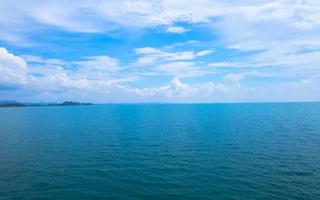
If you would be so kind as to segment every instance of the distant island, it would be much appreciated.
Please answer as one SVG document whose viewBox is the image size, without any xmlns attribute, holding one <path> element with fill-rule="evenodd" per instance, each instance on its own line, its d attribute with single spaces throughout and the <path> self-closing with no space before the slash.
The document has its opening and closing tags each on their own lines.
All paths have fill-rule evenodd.
<svg viewBox="0 0 320 200">
<path fill-rule="evenodd" d="M 88 105 L 92 105 L 92 103 L 83 103 L 70 101 L 66 101 L 62 103 L 22 103 L 15 101 L 0 101 L 0 107 L 18 107 L 35 106 L 71 106 Z"/>
</svg>

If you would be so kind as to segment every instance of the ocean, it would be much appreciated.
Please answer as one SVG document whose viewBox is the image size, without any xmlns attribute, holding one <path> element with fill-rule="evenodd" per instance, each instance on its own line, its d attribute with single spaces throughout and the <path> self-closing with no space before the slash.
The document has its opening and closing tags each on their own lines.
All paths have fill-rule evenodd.
<svg viewBox="0 0 320 200">
<path fill-rule="evenodd" d="M 68 200 L 97 199 L 132 200 L 261 200 L 269 199 L 278 200 L 320 200 L 320 103 L 245 103 L 241 104 L 115 104 L 84 106 L 65 106 L 0 108 L 0 199 L 53 200 L 61 199 Z"/>
</svg>

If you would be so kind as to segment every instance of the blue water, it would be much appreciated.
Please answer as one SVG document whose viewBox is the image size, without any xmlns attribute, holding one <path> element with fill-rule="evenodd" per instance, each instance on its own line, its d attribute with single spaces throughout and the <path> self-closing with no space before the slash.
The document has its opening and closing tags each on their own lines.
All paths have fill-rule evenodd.
<svg viewBox="0 0 320 200">
<path fill-rule="evenodd" d="M 44 107 L 0 108 L 0 199 L 45 199 L 43 200 L 70 199 L 79 200 L 83 199 L 152 200 L 187 200 L 191 199 L 234 200 L 284 199 L 318 200 L 320 196 L 320 103 L 273 103 L 269 104 L 201 104 L 179 105 L 162 104 L 104 105 L 64 107 Z"/>
</svg>

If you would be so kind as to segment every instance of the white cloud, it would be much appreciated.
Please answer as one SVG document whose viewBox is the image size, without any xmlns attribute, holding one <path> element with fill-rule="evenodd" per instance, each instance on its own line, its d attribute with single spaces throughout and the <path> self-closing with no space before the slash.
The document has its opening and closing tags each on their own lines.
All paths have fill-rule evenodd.
<svg viewBox="0 0 320 200">
<path fill-rule="evenodd" d="M 98 32 L 106 34 L 124 29 L 128 30 L 160 28 L 166 27 L 169 32 L 181 33 L 187 30 L 200 27 L 206 30 L 208 38 L 214 32 L 213 42 L 206 46 L 207 50 L 198 51 L 195 49 L 187 50 L 179 43 L 162 48 L 145 47 L 136 49 L 137 59 L 133 66 L 148 66 L 148 70 L 143 67 L 130 69 L 121 67 L 118 60 L 107 56 L 89 57 L 77 61 L 69 62 L 57 59 L 44 59 L 40 57 L 28 56 L 15 56 L 2 47 L 0 51 L 1 57 L 0 64 L 0 84 L 4 87 L 17 87 L 21 86 L 49 88 L 86 88 L 90 91 L 105 88 L 109 91 L 113 91 L 112 87 L 122 91 L 138 91 L 125 85 L 126 81 L 134 80 L 137 74 L 167 75 L 177 77 L 179 81 L 184 77 L 195 77 L 217 72 L 228 75 L 224 78 L 224 82 L 238 82 L 245 76 L 266 76 L 283 77 L 289 74 L 293 77 L 308 81 L 311 75 L 319 73 L 320 61 L 320 1 L 314 0 L 297 1 L 293 0 L 269 1 L 270 0 L 252 1 L 193 0 L 179 1 L 164 0 L 160 1 L 102 1 L 98 0 L 88 1 L 50 1 L 44 2 L 35 0 L 7 1 L 0 1 L 0 39 L 11 44 L 17 44 L 29 46 L 38 41 L 30 41 L 34 32 L 42 30 L 48 26 L 73 32 L 82 32 L 89 33 Z M 215 59 L 208 64 L 200 61 L 200 57 L 212 53 L 210 45 L 227 52 L 229 57 L 219 56 L 215 57 L 207 56 Z M 316 84 L 316 80 L 302 86 L 306 91 Z M 295 82 L 291 84 L 283 84 L 285 88 L 292 87 L 296 83 L 300 85 L 307 82 Z M 174 87 L 172 83 L 158 89 L 165 92 L 167 87 Z M 195 87 L 187 84 L 189 89 Z M 226 87 L 224 83 L 218 87 Z M 184 27 L 176 26 L 182 23 Z M 176 86 L 180 82 L 175 80 Z M 174 49 L 179 46 L 179 50 Z M 212 87 L 211 82 L 208 86 Z"/>
<path fill-rule="evenodd" d="M 142 47 L 144 48 L 139 48 L 135 49 L 135 52 L 138 54 L 161 54 L 162 52 L 161 50 L 156 48 L 150 47 Z"/>
<path fill-rule="evenodd" d="M 264 50 L 249 56 L 244 56 L 240 59 L 232 59 L 235 61 L 224 61 L 211 63 L 207 64 L 212 67 L 237 68 L 252 68 L 275 67 L 280 68 L 303 69 L 313 69 L 317 71 L 320 65 L 320 51 L 316 49 L 317 50 L 308 50 L 300 47 L 290 46 L 285 47 L 285 43 L 283 46 L 275 46 L 267 50 Z"/>
<path fill-rule="evenodd" d="M 96 87 L 99 88 L 104 85 L 119 83 L 134 80 L 134 76 L 130 75 L 125 77 L 119 73 L 122 69 L 119 65 L 118 60 L 115 59 L 108 56 L 98 56 L 86 57 L 81 61 L 74 61 L 68 62 L 57 59 L 44 59 L 40 57 L 27 55 L 21 57 L 11 54 L 4 48 L 0 48 L 0 90 L 4 88 L 12 88 L 10 87 L 19 88 L 24 87 L 23 90 L 36 90 L 39 92 L 78 90 L 87 89 Z"/>
<path fill-rule="evenodd" d="M 240 63 L 232 62 L 217 62 L 213 63 L 209 63 L 208 65 L 212 67 L 236 67 L 240 65 Z"/>
<path fill-rule="evenodd" d="M 178 78 L 173 78 L 168 84 L 157 87 L 145 88 L 139 88 L 121 87 L 128 95 L 136 101 L 141 101 L 143 102 L 148 101 L 179 102 L 208 102 L 231 101 L 240 101 L 242 95 L 246 94 L 246 88 L 242 88 L 239 83 L 240 80 L 232 82 L 232 83 L 228 80 L 221 83 L 207 82 L 199 84 L 188 84 L 184 83 Z M 241 97 L 236 100 L 234 97 Z M 238 95 L 239 91 L 243 94 Z"/>
<path fill-rule="evenodd" d="M 21 58 L 10 53 L 4 48 L 0 48 L 0 87 L 9 87 L 7 88 L 21 86 L 26 84 L 28 80 L 28 74 L 27 65 L 25 61 Z"/>
<path fill-rule="evenodd" d="M 245 77 L 241 74 L 238 74 L 231 73 L 227 74 L 224 78 L 224 80 L 227 82 L 234 83 L 238 83 Z"/>
<path fill-rule="evenodd" d="M 140 65 L 150 65 L 154 64 L 158 62 L 168 61 L 187 60 L 191 60 L 197 57 L 193 51 L 172 52 L 164 51 L 166 50 L 150 47 L 145 47 L 143 48 L 139 48 L 135 49 L 136 53 L 140 56 L 135 64 Z"/>
<path fill-rule="evenodd" d="M 193 51 L 186 51 L 182 52 L 179 52 L 172 54 L 169 56 L 168 55 L 168 60 L 191 60 L 195 58 L 196 57 Z"/>
<path fill-rule="evenodd" d="M 146 56 L 142 57 L 139 57 L 136 63 L 138 65 L 145 66 L 152 65 L 160 58 L 153 56 Z"/>
<path fill-rule="evenodd" d="M 159 98 L 165 101 L 174 101 L 176 98 L 185 101 L 196 97 L 201 94 L 215 90 L 223 90 L 227 87 L 232 86 L 224 86 L 220 84 L 208 83 L 196 85 L 191 85 L 183 83 L 176 77 L 167 85 L 151 88 L 134 88 L 124 85 L 130 81 L 135 80 L 134 77 L 123 77 L 118 79 L 107 76 L 110 66 L 112 75 L 119 68 L 118 61 L 107 56 L 102 56 L 88 57 L 83 61 L 64 62 L 51 59 L 47 60 L 40 57 L 28 56 L 23 57 L 29 61 L 29 66 L 22 57 L 8 53 L 5 48 L 0 48 L 0 54 L 1 72 L 7 76 L 1 77 L 1 84 L 23 83 L 29 87 L 23 89 L 30 92 L 29 96 L 33 95 L 44 100 L 47 98 L 54 100 L 66 98 L 73 98 L 78 99 L 82 97 L 88 99 L 98 101 L 102 96 L 104 100 L 111 95 L 114 101 L 122 101 L 125 99 L 144 101 L 155 101 Z M 194 63 L 192 62 L 177 62 L 160 66 L 156 70 L 181 74 L 179 70 L 186 70 L 185 73 L 192 72 Z M 74 69 L 66 69 L 63 65 L 76 65 Z M 106 72 L 105 76 L 96 77 L 101 71 Z M 91 76 L 90 72 L 95 73 L 95 77 Z M 146 99 L 143 97 L 149 97 Z"/>
<path fill-rule="evenodd" d="M 1 30 L 0 35 L 14 36 L 16 37 L 6 39 L 19 41 L 18 37 L 23 38 L 26 29 L 32 26 L 53 26 L 64 29 L 69 31 L 90 33 L 95 32 L 106 32 L 125 27 L 133 27 L 140 28 L 162 26 L 168 26 L 167 32 L 181 33 L 187 30 L 180 26 L 173 25 L 180 22 L 189 23 L 215 23 L 220 21 L 224 26 L 222 31 L 227 32 L 230 30 L 239 30 L 231 33 L 238 33 L 241 38 L 243 34 L 249 36 L 256 33 L 247 31 L 248 26 L 257 25 L 261 28 L 261 32 L 272 27 L 278 27 L 284 30 L 275 29 L 276 31 L 288 33 L 288 28 L 304 31 L 311 31 L 319 26 L 320 22 L 319 1 L 315 0 L 296 1 L 294 0 L 271 1 L 267 0 L 255 1 L 247 1 L 197 0 L 173 1 L 169 0 L 153 1 L 141 0 L 137 1 L 115 0 L 103 1 L 99 0 L 87 1 L 52 1 L 28 0 L 12 1 L 4 0 L 0 2 L 0 12 L 2 16 L 0 23 Z M 258 24 L 267 24 L 264 29 Z"/>
<path fill-rule="evenodd" d="M 177 26 L 170 26 L 172 27 L 168 27 L 166 30 L 166 32 L 170 33 L 174 33 L 181 34 L 187 32 L 188 30 L 183 27 Z"/>
<path fill-rule="evenodd" d="M 121 70 L 121 68 L 119 65 L 118 60 L 115 59 L 108 56 L 91 56 L 93 57 L 88 57 L 84 58 L 87 60 L 73 62 L 71 63 L 76 65 L 76 70 L 73 72 L 74 76 L 87 79 L 104 80 L 109 78 L 117 74 L 117 72 Z"/>
<path fill-rule="evenodd" d="M 170 51 L 168 51 L 168 48 L 161 48 L 146 47 L 142 48 L 135 49 L 136 54 L 139 56 L 137 60 L 132 66 L 148 66 L 148 72 L 142 74 L 147 75 L 167 75 L 177 77 L 197 77 L 209 74 L 213 74 L 214 71 L 201 62 L 196 60 L 198 58 L 207 55 L 213 51 L 209 50 L 204 50 L 197 53 L 193 51 L 173 51 L 173 48 L 169 48 Z"/>
<path fill-rule="evenodd" d="M 204 50 L 202 51 L 201 51 L 197 53 L 196 52 L 196 56 L 205 56 L 213 52 L 211 51 L 213 50 Z"/>
<path fill-rule="evenodd" d="M 78 78 L 69 73 L 61 67 L 57 67 L 52 69 L 45 71 L 42 70 L 41 76 L 32 76 L 29 81 L 29 87 L 30 87 L 40 93 L 43 92 L 65 92 L 69 90 L 82 90 L 89 86 L 88 85 L 89 83 L 87 79 L 83 78 Z"/>
<path fill-rule="evenodd" d="M 194 67 L 195 63 L 193 62 L 185 62 L 182 61 L 178 62 L 171 62 L 163 64 L 158 65 L 155 69 L 157 71 L 162 72 L 166 74 L 178 77 L 195 76 L 197 75 L 198 69 Z"/>
<path fill-rule="evenodd" d="M 135 64 L 138 65 L 153 65 L 153 64 L 166 62 L 173 61 L 180 61 L 193 60 L 197 58 L 197 57 L 201 57 L 209 54 L 213 51 L 211 50 L 206 50 L 200 51 L 196 53 L 193 51 L 170 51 L 166 50 L 169 48 L 160 48 L 146 47 L 142 47 L 144 48 L 139 48 L 135 49 L 135 52 L 140 56 Z"/>
<path fill-rule="evenodd" d="M 180 22 L 199 23 L 210 22 L 213 17 L 237 14 L 243 15 L 247 21 L 261 21 L 270 20 L 285 21 L 290 23 L 299 28 L 310 27 L 319 25 L 319 3 L 317 0 L 295 1 L 291 0 L 283 1 L 272 1 L 264 0 L 257 2 L 252 1 L 238 2 L 227 2 L 220 0 L 197 0 L 173 1 L 169 0 L 155 1 L 140 0 L 138 1 L 112 0 L 108 1 L 94 0 L 89 2 L 85 1 L 67 1 L 63 2 L 59 1 L 41 2 L 37 0 L 22 1 L 18 2 L 6 1 L 1 1 L 1 11 L 6 18 L 2 19 L 3 22 L 14 21 L 19 23 L 25 19 L 21 16 L 32 18 L 39 23 L 52 25 L 76 31 L 99 31 L 104 30 L 99 27 L 103 22 L 109 22 L 126 26 L 148 26 L 169 25 L 175 22 Z M 9 8 L 16 8 L 14 15 Z"/>
<path fill-rule="evenodd" d="M 16 87 L 23 87 L 23 91 L 28 93 L 29 100 L 58 101 L 63 101 L 67 99 L 74 100 L 100 102 L 157 102 L 161 101 L 166 102 L 228 102 L 251 101 L 269 101 L 308 100 L 315 100 L 319 99 L 320 90 L 319 73 L 308 79 L 303 79 L 293 82 L 284 82 L 281 84 L 273 84 L 266 86 L 256 86 L 252 87 L 240 84 L 246 75 L 239 73 L 229 73 L 225 75 L 222 82 L 215 82 L 211 81 L 191 84 L 181 80 L 182 76 L 173 78 L 169 83 L 161 85 L 157 87 L 134 87 L 128 83 L 136 80 L 134 76 L 126 76 L 123 74 L 116 78 L 109 75 L 108 66 L 112 66 L 118 70 L 118 61 L 113 58 L 107 56 L 87 57 L 85 61 L 63 62 L 57 62 L 57 60 L 47 60 L 39 57 L 23 56 L 31 62 L 28 63 L 21 57 L 11 54 L 5 48 L 0 48 L 0 73 L 5 76 L 0 76 L 0 91 L 3 95 L 3 87 L 15 86 Z M 182 61 L 160 66 L 155 70 L 161 70 L 172 73 L 183 74 L 200 68 L 193 68 L 196 63 Z M 95 78 L 81 73 L 81 68 L 91 69 L 95 67 L 94 62 L 98 64 L 96 70 L 105 72 L 106 76 Z M 76 65 L 74 69 L 69 69 L 68 64 Z M 15 97 L 21 96 L 18 89 Z M 1 99 L 8 97 L 2 95 Z M 109 72 L 114 75 L 115 71 Z"/>
</svg>

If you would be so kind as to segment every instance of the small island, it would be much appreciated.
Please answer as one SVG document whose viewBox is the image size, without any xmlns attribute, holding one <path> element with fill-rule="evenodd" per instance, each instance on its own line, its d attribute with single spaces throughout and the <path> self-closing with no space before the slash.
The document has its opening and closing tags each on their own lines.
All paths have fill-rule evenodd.
<svg viewBox="0 0 320 200">
<path fill-rule="evenodd" d="M 21 107 L 26 106 L 24 104 L 14 101 L 0 101 L 0 107 Z"/>
<path fill-rule="evenodd" d="M 64 106 L 70 106 L 85 105 L 93 105 L 90 103 L 83 103 L 68 101 L 63 102 L 61 105 Z"/>
<path fill-rule="evenodd" d="M 92 105 L 92 103 L 83 103 L 71 101 L 66 101 L 62 103 L 22 103 L 15 101 L 0 101 L 0 107 L 18 107 L 35 106 L 73 106 L 88 105 Z"/>
</svg>

